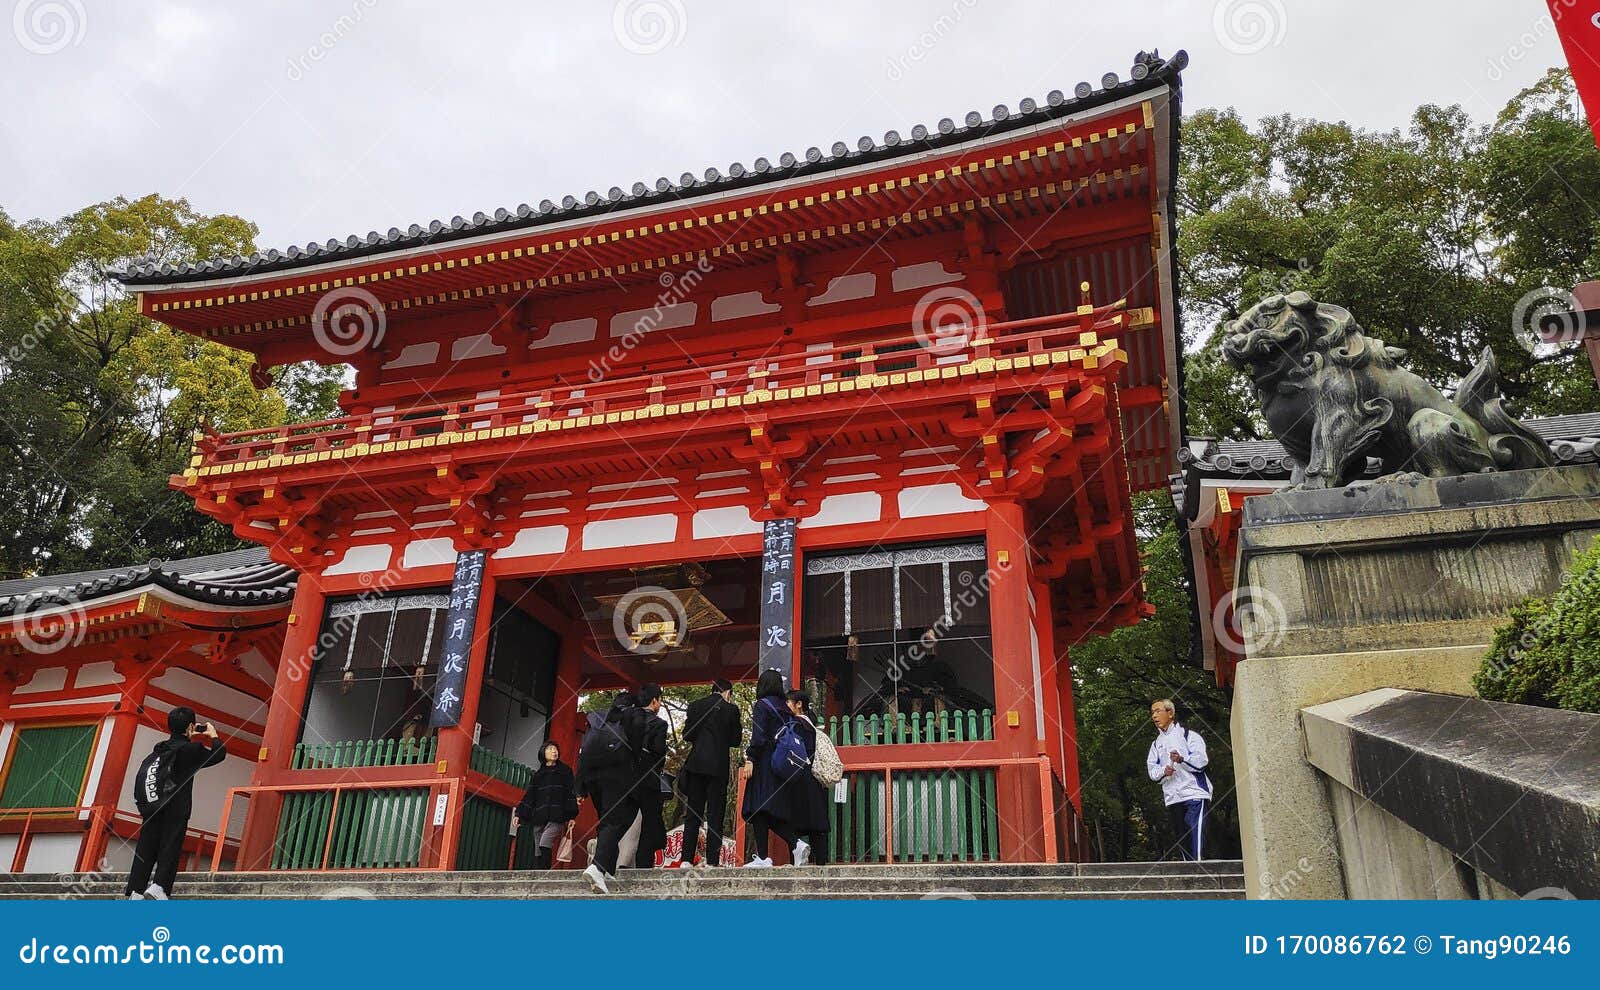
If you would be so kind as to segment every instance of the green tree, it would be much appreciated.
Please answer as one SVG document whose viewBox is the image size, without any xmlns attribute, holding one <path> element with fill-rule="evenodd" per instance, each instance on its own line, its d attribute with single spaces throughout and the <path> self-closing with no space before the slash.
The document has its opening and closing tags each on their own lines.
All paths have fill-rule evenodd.
<svg viewBox="0 0 1600 990">
<path fill-rule="evenodd" d="M 1177 200 L 1186 325 L 1192 329 L 1185 382 L 1191 434 L 1252 439 L 1265 435 L 1245 378 L 1221 362 L 1218 328 L 1267 295 L 1299 289 L 1351 309 L 1368 332 L 1409 352 L 1408 366 L 1437 385 L 1451 387 L 1472 368 L 1485 345 L 1499 358 L 1503 390 L 1526 415 L 1591 411 L 1600 399 L 1586 361 L 1577 346 L 1526 349 L 1519 339 L 1534 319 L 1527 298 L 1545 286 L 1561 290 L 1600 274 L 1593 203 L 1600 197 L 1600 153 L 1576 106 L 1569 73 L 1556 69 L 1511 102 L 1492 125 L 1477 124 L 1460 108 L 1420 107 L 1405 131 L 1368 132 L 1346 124 L 1277 116 L 1250 128 L 1231 110 L 1201 110 L 1186 120 Z"/>
<path fill-rule="evenodd" d="M 1182 723 L 1203 735 L 1208 747 L 1215 798 L 1209 832 L 1208 855 L 1233 856 L 1238 852 L 1238 816 L 1234 793 L 1228 697 L 1216 686 L 1212 675 L 1191 664 L 1192 610 L 1176 524 L 1165 492 L 1136 495 L 1135 508 L 1141 534 L 1140 549 L 1147 566 L 1145 594 L 1156 610 L 1152 618 L 1071 647 L 1084 817 L 1097 857 L 1105 862 L 1161 859 L 1176 839 L 1166 818 L 1160 785 L 1148 779 L 1145 761 L 1155 730 L 1149 719 L 1149 705 L 1158 698 L 1172 698 Z"/>
<path fill-rule="evenodd" d="M 152 195 L 137 200 L 117 199 L 85 208 L 58 221 L 16 223 L 0 212 L 0 503 L 0 575 L 9 576 L 90 568 L 227 549 L 240 545 L 230 532 L 195 512 L 188 496 L 167 489 L 168 476 L 186 467 L 194 429 L 201 421 L 223 430 L 244 429 L 327 415 L 333 409 L 342 378 L 342 370 L 297 365 L 279 372 L 278 387 L 257 391 L 249 381 L 250 355 L 161 327 L 138 313 L 138 302 L 106 274 L 124 261 L 149 254 L 171 263 L 252 251 L 255 227 L 237 216 L 201 216 L 185 202 Z"/>
</svg>

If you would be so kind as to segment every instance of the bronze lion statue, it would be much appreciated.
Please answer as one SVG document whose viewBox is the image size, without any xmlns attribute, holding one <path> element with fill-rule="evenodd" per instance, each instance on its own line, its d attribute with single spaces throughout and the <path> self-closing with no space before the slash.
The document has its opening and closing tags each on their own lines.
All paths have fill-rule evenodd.
<svg viewBox="0 0 1600 990">
<path fill-rule="evenodd" d="M 1226 327 L 1221 352 L 1229 364 L 1250 374 L 1268 427 L 1285 448 L 1293 463 L 1291 486 L 1306 489 L 1339 488 L 1363 476 L 1369 455 L 1382 461 L 1385 481 L 1423 476 L 1434 478 L 1473 473 L 1552 466 L 1555 462 L 1547 443 L 1503 409 L 1494 354 L 1486 347 L 1474 369 L 1459 384 L 1453 402 L 1432 385 L 1396 363 L 1405 353 L 1365 334 L 1347 309 L 1318 302 L 1303 291 L 1264 299 Z"/>
</svg>

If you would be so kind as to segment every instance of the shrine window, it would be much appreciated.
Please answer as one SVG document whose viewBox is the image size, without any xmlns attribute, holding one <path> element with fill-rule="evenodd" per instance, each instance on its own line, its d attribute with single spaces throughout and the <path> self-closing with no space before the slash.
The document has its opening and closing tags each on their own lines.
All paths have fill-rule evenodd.
<svg viewBox="0 0 1600 990">
<path fill-rule="evenodd" d="M 302 742 L 309 747 L 348 741 L 418 739 L 426 734 L 433 683 L 444 638 L 449 596 L 443 588 L 432 592 L 366 596 L 332 601 L 328 605 L 314 653 L 311 682 L 302 729 Z"/>
<path fill-rule="evenodd" d="M 0 809 L 80 807 L 89 764 L 97 733 L 98 723 L 19 728 L 14 734 L 0 774 Z"/>
<path fill-rule="evenodd" d="M 884 548 L 852 553 L 806 557 L 802 615 L 803 677 L 820 679 L 826 684 L 825 705 L 828 715 L 918 715 L 934 712 L 982 711 L 994 707 L 994 684 L 984 543 L 969 542 L 928 546 Z"/>
<path fill-rule="evenodd" d="M 528 766 L 538 766 L 538 753 L 547 736 L 555 691 L 559 639 L 555 633 L 521 610 L 497 598 L 487 649 L 477 722 L 479 747 Z"/>
</svg>

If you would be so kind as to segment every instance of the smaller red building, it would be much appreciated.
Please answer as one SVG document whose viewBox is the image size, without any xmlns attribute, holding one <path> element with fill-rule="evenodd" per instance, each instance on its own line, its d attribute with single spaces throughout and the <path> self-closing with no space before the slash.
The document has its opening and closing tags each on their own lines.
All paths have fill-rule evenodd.
<svg viewBox="0 0 1600 990">
<path fill-rule="evenodd" d="M 143 757 L 166 735 L 166 714 L 185 704 L 215 721 L 229 754 L 196 788 L 195 811 L 186 847 L 193 863 L 210 861 L 228 788 L 249 783 L 264 730 L 296 576 L 291 568 L 269 560 L 265 550 L 254 548 L 217 555 L 92 572 L 0 582 L 0 870 L 37 873 L 128 869 L 139 819 L 131 798 L 131 779 Z M 242 813 L 224 826 L 224 855 L 231 857 L 242 829 Z"/>
</svg>

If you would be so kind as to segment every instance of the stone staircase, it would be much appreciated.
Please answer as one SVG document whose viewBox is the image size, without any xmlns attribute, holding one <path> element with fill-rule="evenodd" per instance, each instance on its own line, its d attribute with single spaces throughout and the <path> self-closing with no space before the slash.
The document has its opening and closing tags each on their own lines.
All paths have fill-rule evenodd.
<svg viewBox="0 0 1600 990">
<path fill-rule="evenodd" d="M 1238 860 L 1197 863 L 999 864 L 925 864 L 859 865 L 753 871 L 737 869 L 623 870 L 611 896 L 636 899 L 1238 899 L 1244 898 L 1243 866 Z M 264 873 L 180 874 L 177 895 L 186 899 L 567 899 L 595 897 L 577 871 L 534 872 L 460 871 L 439 873 L 347 872 L 312 874 Z M 0 899 L 120 898 L 123 876 L 106 874 L 0 874 Z"/>
</svg>

